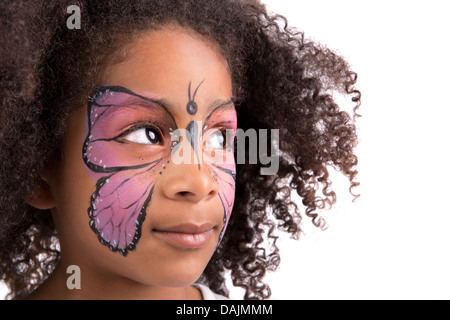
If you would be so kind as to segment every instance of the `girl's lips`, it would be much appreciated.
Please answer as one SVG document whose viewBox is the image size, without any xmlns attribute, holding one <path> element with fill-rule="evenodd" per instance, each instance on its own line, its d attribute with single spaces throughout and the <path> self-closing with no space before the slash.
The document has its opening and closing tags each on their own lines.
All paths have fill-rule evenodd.
<svg viewBox="0 0 450 320">
<path fill-rule="evenodd" d="M 208 243 L 211 238 L 213 226 L 208 224 L 200 225 L 186 224 L 160 229 L 153 229 L 154 234 L 160 238 L 164 240 L 177 247 L 183 248 L 187 248 L 191 249 L 200 248 L 204 246 Z"/>
</svg>

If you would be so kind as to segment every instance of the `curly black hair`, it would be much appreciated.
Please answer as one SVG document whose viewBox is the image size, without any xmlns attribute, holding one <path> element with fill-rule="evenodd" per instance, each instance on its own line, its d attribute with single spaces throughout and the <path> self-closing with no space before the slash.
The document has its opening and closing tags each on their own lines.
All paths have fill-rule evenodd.
<svg viewBox="0 0 450 320">
<path fill-rule="evenodd" d="M 360 104 L 361 93 L 355 88 L 357 76 L 343 58 L 327 48 L 305 38 L 304 33 L 288 26 L 286 19 L 282 16 L 269 13 L 264 5 L 257 0 L 138 0 L 134 1 L 112 0 L 61 0 L 55 1 L 33 0 L 3 0 L 0 6 L 0 164 L 0 277 L 9 286 L 9 299 L 24 298 L 47 278 L 60 258 L 58 239 L 50 211 L 37 209 L 27 204 L 37 184 L 43 183 L 40 174 L 46 163 L 58 158 L 66 120 L 75 107 L 85 103 L 92 89 L 102 83 L 103 72 L 108 63 L 121 58 L 124 53 L 120 50 L 143 32 L 171 24 L 187 28 L 217 43 L 229 64 L 236 104 L 239 129 L 280 129 L 280 163 L 277 175 L 260 175 L 261 164 L 238 164 L 235 202 L 227 232 L 199 281 L 207 285 L 216 293 L 228 295 L 225 280 L 226 272 L 230 271 L 233 284 L 245 289 L 245 299 L 264 299 L 270 297 L 270 287 L 262 281 L 266 271 L 276 269 L 281 259 L 276 244 L 276 228 L 297 237 L 300 233 L 302 217 L 309 217 L 314 225 L 322 228 L 325 222 L 317 212 L 327 204 L 331 206 L 337 200 L 328 171 L 332 166 L 350 180 L 350 193 L 356 197 L 353 188 L 358 186 L 355 149 L 358 141 L 355 122 Z M 81 29 L 69 29 L 66 25 L 69 5 L 78 5 L 81 9 Z M 344 94 L 355 107 L 346 111 L 336 100 L 334 93 Z M 303 208 L 290 198 L 295 191 L 302 199 Z"/>
</svg>

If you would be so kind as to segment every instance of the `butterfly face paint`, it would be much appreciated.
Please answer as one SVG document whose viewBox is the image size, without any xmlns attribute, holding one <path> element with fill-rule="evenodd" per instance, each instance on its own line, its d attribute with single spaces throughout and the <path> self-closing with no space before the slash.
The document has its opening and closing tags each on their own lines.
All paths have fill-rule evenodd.
<svg viewBox="0 0 450 320">
<path fill-rule="evenodd" d="M 222 239 L 230 217 L 234 202 L 235 193 L 236 175 L 235 161 L 233 155 L 233 143 L 237 127 L 237 121 L 235 109 L 230 107 L 234 104 L 226 102 L 215 107 L 205 120 L 205 124 L 203 128 L 204 144 L 203 150 L 207 156 L 205 161 L 211 175 L 219 185 L 219 195 L 224 211 L 224 216 L 223 218 L 224 226 L 219 237 L 219 243 Z M 224 143 L 221 148 L 215 146 L 219 146 L 222 140 Z M 208 157 L 210 155 L 213 157 Z"/>
<path fill-rule="evenodd" d="M 101 87 L 95 90 L 89 101 L 87 117 L 87 132 L 83 147 L 82 157 L 93 178 L 97 180 L 95 192 L 91 196 L 88 212 L 91 228 L 98 236 L 99 241 L 113 251 L 118 251 L 125 257 L 129 250 L 134 250 L 141 236 L 141 230 L 157 179 L 171 159 L 171 153 L 174 145 L 171 141 L 172 133 L 178 128 L 175 119 L 159 100 L 156 95 L 139 95 L 125 88 L 117 86 L 115 87 Z M 230 100 L 214 108 L 207 117 L 202 132 L 202 140 L 190 141 L 193 148 L 210 149 L 219 154 L 233 151 L 217 142 L 219 129 L 236 130 L 236 114 Z M 235 177 L 235 163 L 217 164 L 210 160 L 206 164 L 211 175 L 219 185 L 219 196 L 223 209 L 223 226 L 219 240 L 221 240 L 229 219 L 234 201 Z M 189 106 L 198 106 L 194 100 L 199 85 L 191 98 L 189 89 L 189 102 L 186 111 L 191 114 Z M 192 122 L 186 129 L 193 131 Z M 223 121 L 225 116 L 230 121 Z"/>
<path fill-rule="evenodd" d="M 146 209 L 151 199 L 156 176 L 163 167 L 169 161 L 170 151 L 156 144 L 149 148 L 139 148 L 139 154 L 135 150 L 131 150 L 126 140 L 127 135 L 142 129 L 150 138 L 150 130 L 168 138 L 170 128 L 176 128 L 176 124 L 171 114 L 164 107 L 157 103 L 157 97 L 146 97 L 138 95 L 124 88 L 118 87 L 103 87 L 96 90 L 89 102 L 87 119 L 88 131 L 83 148 L 83 161 L 90 170 L 97 181 L 96 190 L 92 195 L 88 212 L 90 219 L 90 225 L 102 244 L 106 245 L 113 251 L 118 251 L 125 256 L 129 250 L 133 250 L 141 235 L 141 227 L 146 215 Z"/>
</svg>

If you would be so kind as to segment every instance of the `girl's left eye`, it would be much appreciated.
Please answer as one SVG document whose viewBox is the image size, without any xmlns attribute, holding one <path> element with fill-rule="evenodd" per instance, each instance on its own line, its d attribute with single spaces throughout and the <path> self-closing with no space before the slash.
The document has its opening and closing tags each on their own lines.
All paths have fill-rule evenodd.
<svg viewBox="0 0 450 320">
<path fill-rule="evenodd" d="M 124 135 L 122 139 L 132 142 L 142 144 L 148 144 L 153 145 L 158 144 L 162 144 L 162 139 L 158 130 L 152 128 L 146 127 L 148 128 L 142 128 L 134 130 L 129 133 L 125 135 Z"/>
<path fill-rule="evenodd" d="M 216 149 L 225 149 L 226 145 L 224 144 L 226 143 L 225 138 L 225 134 L 224 132 L 219 130 L 215 130 L 211 135 L 209 135 L 207 139 L 205 144 L 207 148 Z"/>
</svg>

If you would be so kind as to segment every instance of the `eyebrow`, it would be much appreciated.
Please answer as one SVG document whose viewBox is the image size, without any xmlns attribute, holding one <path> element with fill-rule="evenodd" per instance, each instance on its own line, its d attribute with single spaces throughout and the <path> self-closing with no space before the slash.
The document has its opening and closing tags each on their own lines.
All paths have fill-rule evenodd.
<svg viewBox="0 0 450 320">
<path fill-rule="evenodd" d="M 145 104 L 149 103 L 150 104 L 157 104 L 167 112 L 175 123 L 176 123 L 175 119 L 172 113 L 169 109 L 165 100 L 163 99 L 156 99 L 148 97 L 147 96 L 136 93 L 133 91 L 121 86 L 106 86 L 103 88 L 106 88 L 112 91 L 125 93 L 126 94 L 136 97 L 145 102 Z"/>
<path fill-rule="evenodd" d="M 148 103 L 154 103 L 160 106 L 170 115 L 174 122 L 176 122 L 172 112 L 175 108 L 173 104 L 168 100 L 164 98 L 158 99 L 151 98 L 141 94 L 136 93 L 131 90 L 121 86 L 103 86 L 95 89 L 93 96 L 89 98 L 91 101 L 95 101 L 96 97 L 108 91 L 121 92 L 138 98 Z M 236 97 L 232 96 L 230 100 L 217 99 L 208 107 L 207 111 L 207 115 L 206 119 L 208 119 L 213 112 L 218 109 L 226 107 L 229 108 L 233 108 L 236 101 Z"/>
<path fill-rule="evenodd" d="M 234 109 L 234 104 L 237 98 L 233 97 L 232 98 L 228 100 L 218 99 L 216 100 L 208 107 L 207 112 L 209 114 L 213 112 L 215 110 L 219 108 L 226 107 L 230 108 L 233 107 Z"/>
</svg>

